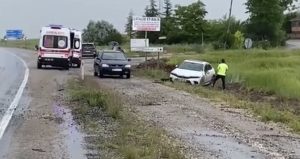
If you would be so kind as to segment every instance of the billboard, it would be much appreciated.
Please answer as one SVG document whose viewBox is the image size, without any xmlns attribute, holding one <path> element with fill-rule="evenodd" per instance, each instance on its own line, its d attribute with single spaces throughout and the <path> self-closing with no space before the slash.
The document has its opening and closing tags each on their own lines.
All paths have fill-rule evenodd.
<svg viewBox="0 0 300 159">
<path fill-rule="evenodd" d="M 131 39 L 130 42 L 131 51 L 141 51 L 143 48 L 148 47 L 149 47 L 149 39 Z"/>
<path fill-rule="evenodd" d="M 5 39 L 13 39 L 17 40 L 18 39 L 23 39 L 24 37 L 23 31 L 21 30 L 6 30 Z"/>
<path fill-rule="evenodd" d="M 133 19 L 132 25 L 132 29 L 135 31 L 150 31 L 148 32 L 154 31 L 152 32 L 156 31 L 160 31 L 161 25 L 161 18 L 159 17 L 148 17 L 134 16 Z"/>
</svg>

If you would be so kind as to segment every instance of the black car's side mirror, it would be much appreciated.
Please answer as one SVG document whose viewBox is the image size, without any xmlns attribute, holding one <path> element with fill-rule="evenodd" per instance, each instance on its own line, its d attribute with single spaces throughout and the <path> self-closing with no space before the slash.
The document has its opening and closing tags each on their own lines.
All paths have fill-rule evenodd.
<svg viewBox="0 0 300 159">
<path fill-rule="evenodd" d="M 133 61 L 130 59 L 128 59 L 128 61 Z"/>
</svg>

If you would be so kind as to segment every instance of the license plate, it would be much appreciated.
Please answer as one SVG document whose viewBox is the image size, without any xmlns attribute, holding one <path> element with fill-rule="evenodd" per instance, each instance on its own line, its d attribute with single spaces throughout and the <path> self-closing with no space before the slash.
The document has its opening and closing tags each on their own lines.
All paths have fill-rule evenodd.
<svg viewBox="0 0 300 159">
<path fill-rule="evenodd" d="M 112 71 L 118 72 L 122 71 L 122 69 L 112 69 Z"/>
<path fill-rule="evenodd" d="M 53 59 L 44 59 L 47 61 L 53 61 Z"/>
</svg>

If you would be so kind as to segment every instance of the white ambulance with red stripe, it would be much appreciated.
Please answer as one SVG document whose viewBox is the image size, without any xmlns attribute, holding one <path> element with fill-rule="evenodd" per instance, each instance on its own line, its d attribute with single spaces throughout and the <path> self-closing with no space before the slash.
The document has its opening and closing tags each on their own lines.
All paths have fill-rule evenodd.
<svg viewBox="0 0 300 159">
<path fill-rule="evenodd" d="M 41 29 L 41 33 L 38 51 L 38 55 L 37 68 L 40 69 L 44 64 L 44 66 L 49 65 L 58 67 L 62 67 L 66 69 L 68 69 L 71 64 L 72 50 L 71 33 L 70 29 L 59 25 L 49 25 L 51 26 L 44 27 Z"/>
<path fill-rule="evenodd" d="M 76 66 L 76 67 L 80 68 L 81 64 L 82 56 L 82 32 L 74 29 L 71 29 L 71 40 L 73 44 L 72 45 L 72 59 L 71 57 L 72 64 L 75 64 Z"/>
</svg>

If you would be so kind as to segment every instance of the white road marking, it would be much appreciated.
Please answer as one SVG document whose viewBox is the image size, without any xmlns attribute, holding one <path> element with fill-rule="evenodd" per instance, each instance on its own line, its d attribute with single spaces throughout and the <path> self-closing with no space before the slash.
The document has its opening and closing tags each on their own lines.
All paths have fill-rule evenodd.
<svg viewBox="0 0 300 159">
<path fill-rule="evenodd" d="M 25 61 L 16 55 L 12 54 L 14 56 L 22 62 L 26 69 L 25 72 L 24 78 L 19 88 L 17 93 L 14 98 L 8 109 L 4 115 L 1 121 L 0 122 L 0 140 L 1 140 L 8 125 L 11 119 L 14 112 L 17 107 L 22 96 L 22 95 L 27 83 L 29 75 L 29 69 Z"/>
</svg>

